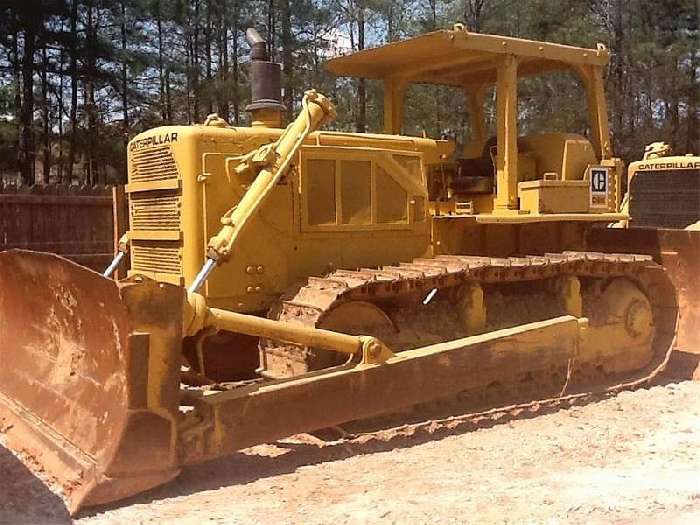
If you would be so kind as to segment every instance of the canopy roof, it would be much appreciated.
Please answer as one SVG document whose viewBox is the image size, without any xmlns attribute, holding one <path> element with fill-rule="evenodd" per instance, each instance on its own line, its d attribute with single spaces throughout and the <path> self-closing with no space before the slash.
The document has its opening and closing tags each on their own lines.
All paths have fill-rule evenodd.
<svg viewBox="0 0 700 525">
<path fill-rule="evenodd" d="M 472 33 L 457 26 L 452 30 L 440 30 L 402 41 L 391 43 L 329 60 L 326 64 L 328 70 L 338 76 L 348 76 L 374 79 L 403 78 L 411 82 L 460 86 L 495 82 L 499 58 L 507 54 L 516 56 L 519 60 L 518 76 L 539 74 L 544 72 L 569 69 L 577 65 L 604 66 L 608 64 L 610 54 L 601 43 L 596 50 L 551 43 L 533 41 L 509 37 Z"/>
</svg>

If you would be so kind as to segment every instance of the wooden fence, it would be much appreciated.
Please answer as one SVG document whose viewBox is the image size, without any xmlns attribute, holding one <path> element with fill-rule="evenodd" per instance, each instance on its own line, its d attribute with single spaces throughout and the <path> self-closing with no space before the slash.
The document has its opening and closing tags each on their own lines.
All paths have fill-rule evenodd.
<svg viewBox="0 0 700 525">
<path fill-rule="evenodd" d="M 103 270 L 114 254 L 115 230 L 123 229 L 123 191 L 106 187 L 52 186 L 30 186 L 0 185 L 0 251 L 15 248 L 19 248 L 56 253 L 96 270 Z M 121 206 L 115 206 L 113 202 L 119 202 Z"/>
</svg>

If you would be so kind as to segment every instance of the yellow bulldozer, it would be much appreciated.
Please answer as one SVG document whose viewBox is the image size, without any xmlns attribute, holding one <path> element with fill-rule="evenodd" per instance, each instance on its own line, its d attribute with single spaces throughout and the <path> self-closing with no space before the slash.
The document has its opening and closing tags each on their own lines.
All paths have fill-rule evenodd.
<svg viewBox="0 0 700 525">
<path fill-rule="evenodd" d="M 0 254 L 0 425 L 6 444 L 61 485 L 71 511 L 124 498 L 173 479 L 185 466 L 217 458 L 249 446 L 396 411 L 457 395 L 479 407 L 498 407 L 508 400 L 555 403 L 643 385 L 663 369 L 673 346 L 678 318 L 676 291 L 664 268 L 646 255 L 582 252 L 589 229 L 628 218 L 621 212 L 623 164 L 612 152 L 603 88 L 608 51 L 472 33 L 459 26 L 330 60 L 327 67 L 336 74 L 384 81 L 384 134 L 322 131 L 335 116 L 332 102 L 313 90 L 305 94 L 301 111 L 288 127 L 281 128 L 280 67 L 269 61 L 263 39 L 251 30 L 252 126 L 234 128 L 213 114 L 202 125 L 162 127 L 137 135 L 128 146 L 130 226 L 112 265 L 101 275 L 54 255 L 14 250 Z M 580 78 L 589 111 L 589 137 L 568 132 L 518 136 L 518 79 L 558 71 L 572 71 Z M 454 141 L 401 135 L 406 90 L 413 84 L 457 86 L 467 94 L 472 140 L 458 149 Z M 496 134 L 490 139 L 485 122 L 485 92 L 495 91 Z M 118 282 L 108 278 L 129 253 L 128 277 Z"/>
</svg>

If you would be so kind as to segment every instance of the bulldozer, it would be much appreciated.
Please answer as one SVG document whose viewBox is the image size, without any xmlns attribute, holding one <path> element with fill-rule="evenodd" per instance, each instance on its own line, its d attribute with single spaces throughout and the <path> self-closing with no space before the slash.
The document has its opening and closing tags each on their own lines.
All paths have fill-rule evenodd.
<svg viewBox="0 0 700 525">
<path fill-rule="evenodd" d="M 623 163 L 612 152 L 602 83 L 609 51 L 474 33 L 457 26 L 329 60 L 327 68 L 336 75 L 376 79 L 384 83 L 384 133 L 323 131 L 336 115 L 332 102 L 316 91 L 307 90 L 298 116 L 283 128 L 279 65 L 269 60 L 264 39 L 250 29 L 252 90 L 251 127 L 235 127 L 213 114 L 202 125 L 158 127 L 134 137 L 128 147 L 129 226 L 111 266 L 101 275 L 55 255 L 24 251 L 0 252 L 0 426 L 5 444 L 30 464 L 38 465 L 61 489 L 73 514 L 86 507 L 117 501 L 174 479 L 186 466 L 218 458 L 247 447 L 456 396 L 493 408 L 515 397 L 533 407 L 645 385 L 664 368 L 674 344 L 678 318 L 677 292 L 663 267 L 647 255 L 581 251 L 590 228 L 628 218 L 621 210 Z M 569 70 L 580 78 L 588 108 L 590 134 L 554 133 L 518 136 L 518 79 Z M 471 141 L 459 149 L 454 140 L 402 135 L 406 89 L 415 84 L 453 85 L 465 91 L 472 131 Z M 485 122 L 485 92 L 494 89 L 497 133 L 490 139 Z M 116 282 L 109 276 L 128 259 L 127 277 Z"/>
</svg>

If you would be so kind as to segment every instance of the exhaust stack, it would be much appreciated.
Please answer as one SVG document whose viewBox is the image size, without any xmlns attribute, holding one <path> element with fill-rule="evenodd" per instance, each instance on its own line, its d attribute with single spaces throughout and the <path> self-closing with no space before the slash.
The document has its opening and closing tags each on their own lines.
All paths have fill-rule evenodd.
<svg viewBox="0 0 700 525">
<path fill-rule="evenodd" d="M 255 28 L 249 28 L 246 32 L 246 40 L 251 48 L 251 61 L 250 68 L 252 101 L 244 110 L 251 113 L 252 125 L 276 128 L 280 128 L 282 123 L 282 111 L 284 107 L 281 102 L 281 69 L 280 64 L 270 61 L 267 49 L 267 44 Z"/>
</svg>

